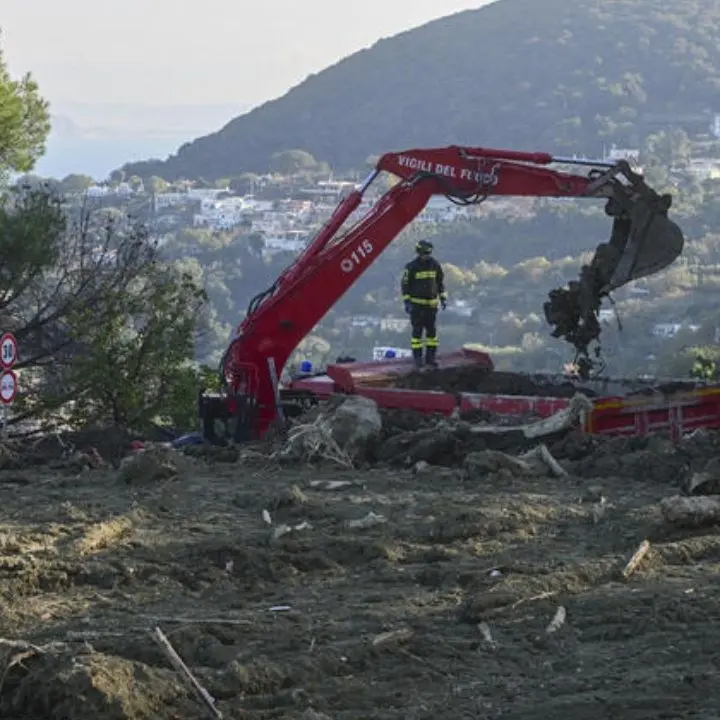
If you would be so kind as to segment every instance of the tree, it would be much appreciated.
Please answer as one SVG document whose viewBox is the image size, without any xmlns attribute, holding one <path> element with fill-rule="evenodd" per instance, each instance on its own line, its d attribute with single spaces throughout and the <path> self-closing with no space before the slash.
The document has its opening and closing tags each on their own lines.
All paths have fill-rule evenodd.
<svg viewBox="0 0 720 720">
<path fill-rule="evenodd" d="M 11 424 L 34 417 L 48 424 L 106 419 L 113 422 L 145 424 L 165 402 L 177 406 L 182 387 L 188 413 L 194 408 L 194 393 L 188 394 L 192 354 L 195 328 L 200 319 L 202 289 L 160 262 L 157 245 L 143 227 L 83 211 L 69 214 L 59 198 L 46 191 L 19 189 L 8 193 L 0 207 L 0 255 L 5 259 L 0 270 L 0 325 L 14 333 L 23 352 L 17 367 L 22 373 L 24 386 L 34 390 L 20 397 Z M 125 367 L 132 347 L 139 348 L 132 371 Z M 141 376 L 148 379 L 141 389 L 139 385 Z M 178 380 L 176 388 L 169 380 L 174 377 Z"/>
<path fill-rule="evenodd" d="M 110 173 L 109 180 L 112 185 L 118 185 L 124 182 L 126 178 L 126 174 L 124 170 L 120 169 L 116 169 Z"/>
<path fill-rule="evenodd" d="M 198 321 L 205 306 L 206 295 L 191 274 L 163 264 L 146 266 L 143 276 L 134 279 L 127 291 L 109 298 L 105 322 L 94 324 L 94 309 L 86 307 L 78 308 L 70 320 L 71 335 L 82 347 L 70 368 L 69 381 L 75 390 L 72 417 L 76 422 L 108 423 L 138 429 L 146 429 L 156 423 L 167 424 L 187 430 L 194 425 L 195 404 L 187 401 L 196 395 L 202 380 L 200 372 L 193 362 Z"/>
<path fill-rule="evenodd" d="M 33 169 L 37 160 L 44 152 L 46 140 L 50 130 L 49 104 L 39 95 L 38 86 L 30 74 L 26 74 L 19 80 L 13 80 L 9 74 L 3 54 L 0 49 L 0 180 L 6 181 L 10 174 L 28 172 Z"/>
<path fill-rule="evenodd" d="M 682 168 L 689 165 L 692 151 L 692 145 L 687 133 L 682 130 L 675 130 L 671 132 L 662 131 L 646 137 L 644 152 L 645 159 L 649 165 L 657 164 L 669 168 Z"/>
<path fill-rule="evenodd" d="M 140 192 L 144 191 L 144 184 L 142 180 L 139 176 L 135 175 L 130 177 L 127 181 L 131 189 L 136 192 Z"/>
<path fill-rule="evenodd" d="M 231 178 L 229 182 L 228 187 L 232 192 L 238 195 L 244 195 L 253 193 L 255 189 L 259 176 L 251 173 L 245 173 L 238 176 Z"/>
<path fill-rule="evenodd" d="M 69 174 L 60 181 L 59 188 L 62 193 L 77 193 L 82 192 L 95 185 L 95 182 L 92 177 L 81 174 Z"/>
<path fill-rule="evenodd" d="M 303 150 L 294 149 L 274 153 L 270 159 L 270 170 L 281 175 L 293 175 L 301 172 L 305 172 L 313 169 L 317 166 L 317 162 L 313 155 Z"/>
<path fill-rule="evenodd" d="M 144 181 L 145 189 L 150 193 L 160 193 L 165 192 L 169 189 L 169 184 L 163 179 L 157 176 L 152 176 Z"/>
</svg>

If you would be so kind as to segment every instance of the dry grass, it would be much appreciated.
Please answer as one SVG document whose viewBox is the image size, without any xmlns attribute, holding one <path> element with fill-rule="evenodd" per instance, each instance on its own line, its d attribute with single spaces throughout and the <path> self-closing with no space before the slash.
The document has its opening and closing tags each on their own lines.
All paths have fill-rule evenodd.
<svg viewBox="0 0 720 720">
<path fill-rule="evenodd" d="M 75 549 L 78 555 L 82 557 L 112 548 L 128 539 L 132 533 L 134 526 L 133 518 L 127 516 L 120 516 L 94 524 L 88 527 L 84 535 L 75 542 Z"/>
</svg>

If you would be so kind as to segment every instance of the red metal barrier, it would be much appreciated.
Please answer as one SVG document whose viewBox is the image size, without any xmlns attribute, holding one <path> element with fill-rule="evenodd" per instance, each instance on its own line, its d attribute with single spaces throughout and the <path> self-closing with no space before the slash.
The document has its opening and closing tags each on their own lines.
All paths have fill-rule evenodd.
<svg viewBox="0 0 720 720">
<path fill-rule="evenodd" d="M 515 396 L 469 393 L 458 394 L 382 387 L 362 384 L 368 380 L 387 377 L 384 373 L 401 371 L 403 360 L 386 362 L 330 366 L 328 375 L 292 381 L 293 389 L 312 391 L 321 400 L 325 400 L 335 393 L 358 394 L 372 399 L 381 407 L 391 409 L 405 409 L 428 414 L 452 415 L 456 410 L 464 414 L 479 410 L 485 410 L 499 415 L 520 416 L 535 414 L 541 417 L 548 417 L 568 407 L 569 398 Z M 664 434 L 676 441 L 686 434 L 700 428 L 720 428 L 720 384 L 677 393 L 597 398 L 582 430 L 591 434 L 628 436 L 644 436 L 652 434 Z M 470 365 L 477 363 L 478 357 L 466 350 L 444 356 L 447 362 Z"/>
<path fill-rule="evenodd" d="M 503 414 L 513 416 L 523 416 L 533 413 L 543 418 L 548 417 L 569 406 L 569 398 L 522 396 L 515 396 L 469 393 L 460 393 L 460 412 L 464 414 L 479 410 L 485 410 L 497 414 Z"/>
<path fill-rule="evenodd" d="M 320 400 L 327 400 L 331 395 L 340 391 L 335 382 L 330 378 L 326 376 L 311 376 L 313 377 L 301 378 L 293 380 L 290 386 L 294 390 L 313 392 Z"/>
<path fill-rule="evenodd" d="M 684 434 L 700 428 L 720 428 L 720 387 L 712 386 L 687 392 L 669 395 L 623 398 L 604 398 L 596 401 L 587 421 L 585 429 L 587 433 L 608 435 L 645 436 L 651 434 L 665 434 L 677 442 Z"/>
<path fill-rule="evenodd" d="M 404 389 L 365 387 L 361 386 L 356 389 L 355 394 L 372 399 L 382 408 L 391 409 L 406 409 L 428 414 L 440 414 L 450 416 L 457 408 L 457 401 L 454 394 L 429 391 L 419 391 Z"/>
</svg>

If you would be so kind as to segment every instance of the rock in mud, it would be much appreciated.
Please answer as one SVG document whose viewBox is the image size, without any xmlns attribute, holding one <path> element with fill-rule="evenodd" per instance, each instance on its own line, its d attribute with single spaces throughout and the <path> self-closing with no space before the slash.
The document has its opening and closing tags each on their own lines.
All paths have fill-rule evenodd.
<svg viewBox="0 0 720 720">
<path fill-rule="evenodd" d="M 118 479 L 127 484 L 151 483 L 174 478 L 179 474 L 178 469 L 173 457 L 173 451 L 165 448 L 153 448 L 139 451 L 125 459 L 118 473 Z"/>
<path fill-rule="evenodd" d="M 373 400 L 360 396 L 350 396 L 340 404 L 328 418 L 333 439 L 352 457 L 364 457 L 373 441 L 379 437 L 382 429 L 382 419 L 377 405 Z"/>
<path fill-rule="evenodd" d="M 697 495 L 720 495 L 720 457 L 714 457 L 709 460 L 701 471 L 693 473 L 688 480 L 685 489 L 688 494 Z"/>
</svg>

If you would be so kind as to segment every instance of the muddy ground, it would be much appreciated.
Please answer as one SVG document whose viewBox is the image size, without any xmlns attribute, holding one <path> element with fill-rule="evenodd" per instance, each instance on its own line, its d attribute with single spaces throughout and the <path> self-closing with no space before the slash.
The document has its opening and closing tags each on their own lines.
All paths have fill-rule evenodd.
<svg viewBox="0 0 720 720">
<path fill-rule="evenodd" d="M 394 385 L 398 387 L 420 390 L 428 390 L 452 393 L 468 392 L 545 397 L 572 397 L 577 391 L 575 384 L 553 378 L 501 371 L 490 371 L 478 366 L 469 365 L 450 369 L 426 369 L 399 378 Z"/>
<path fill-rule="evenodd" d="M 712 529 L 692 534 L 668 530 L 659 516 L 658 500 L 675 493 L 691 468 L 719 451 L 716 437 L 699 437 L 674 451 L 665 442 L 567 440 L 553 445 L 553 453 L 573 472 L 569 478 L 512 477 L 507 472 L 478 479 L 458 468 L 342 470 L 329 467 L 283 467 L 259 455 L 221 464 L 175 454 L 153 478 L 149 470 L 131 478 L 121 470 L 36 467 L 1 471 L 0 552 L 0 718 L 66 720 L 204 718 L 204 711 L 149 633 L 158 625 L 227 718 L 435 719 L 500 718 L 504 720 L 717 718 L 720 699 L 716 660 L 720 638 L 720 535 Z M 645 537 L 651 540 L 651 553 L 628 580 L 618 573 Z M 545 632 L 560 605 L 566 609 L 566 622 L 554 633 Z M 375 525 L 352 527 L 371 512 Z M 280 526 L 301 528 L 275 537 Z"/>
<path fill-rule="evenodd" d="M 689 380 L 662 381 L 630 379 L 604 380 L 600 378 L 584 381 L 545 374 L 530 374 L 505 371 L 489 371 L 479 366 L 470 365 L 443 369 L 425 369 L 398 378 L 392 385 L 399 388 L 438 391 L 457 394 L 462 392 L 522 396 L 570 398 L 578 392 L 590 397 L 604 396 L 618 394 L 625 396 L 655 393 L 668 394 L 697 388 L 697 382 Z M 607 383 L 611 383 L 612 389 L 608 389 Z"/>
</svg>

